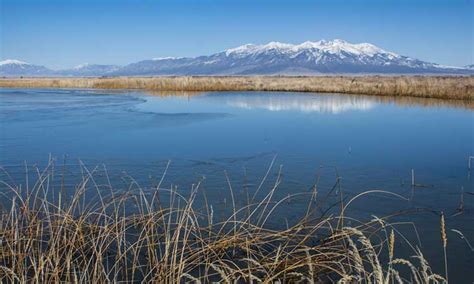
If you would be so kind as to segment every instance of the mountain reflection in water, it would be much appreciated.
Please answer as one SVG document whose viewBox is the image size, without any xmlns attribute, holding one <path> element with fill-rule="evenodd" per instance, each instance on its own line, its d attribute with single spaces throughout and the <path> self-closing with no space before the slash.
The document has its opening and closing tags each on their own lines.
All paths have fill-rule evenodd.
<svg viewBox="0 0 474 284">
<path fill-rule="evenodd" d="M 364 97 L 340 95 L 326 95 L 314 96 L 310 95 L 302 96 L 296 96 L 293 94 L 281 94 L 277 96 L 270 96 L 262 94 L 244 95 L 235 94 L 231 97 L 226 98 L 225 103 L 230 106 L 248 109 L 263 109 L 271 111 L 291 111 L 314 112 L 331 113 L 335 114 L 353 110 L 364 111 L 372 109 L 376 104 L 374 101 Z"/>
<path fill-rule="evenodd" d="M 393 105 L 405 107 L 419 107 L 438 108 L 442 107 L 457 108 L 468 110 L 474 109 L 474 102 L 462 100 L 444 100 L 428 98 L 421 98 L 397 96 L 374 96 L 347 94 L 332 94 L 328 93 L 320 94 L 313 93 L 259 92 L 158 92 L 146 91 L 147 94 L 167 100 L 167 107 L 166 111 L 191 112 L 196 112 L 196 102 L 202 107 L 210 104 L 219 105 L 219 111 L 225 111 L 224 108 L 238 108 L 248 110 L 265 110 L 277 112 L 280 111 L 298 111 L 308 113 L 313 112 L 335 114 L 351 111 L 367 111 L 376 108 L 381 105 Z M 139 107 L 140 109 L 145 108 L 152 109 L 153 111 L 162 110 L 163 103 L 157 104 L 149 100 L 146 104 Z M 169 109 L 169 101 L 173 101 L 178 104 L 175 104 Z M 210 111 L 208 107 L 204 107 L 205 111 Z M 189 104 L 183 103 L 187 101 Z"/>
</svg>

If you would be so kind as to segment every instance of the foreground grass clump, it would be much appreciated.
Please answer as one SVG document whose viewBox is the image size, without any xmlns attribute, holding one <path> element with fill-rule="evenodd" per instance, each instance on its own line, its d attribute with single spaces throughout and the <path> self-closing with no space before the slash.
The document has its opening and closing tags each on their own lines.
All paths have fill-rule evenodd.
<svg viewBox="0 0 474 284">
<path fill-rule="evenodd" d="M 365 223 L 359 223 L 343 214 L 351 200 L 341 207 L 340 215 L 320 214 L 321 205 L 327 198 L 318 196 L 317 185 L 309 192 L 297 194 L 291 197 L 303 196 L 308 202 L 305 214 L 282 229 L 272 229 L 267 224 L 279 206 L 287 202 L 288 197 L 281 200 L 272 200 L 281 180 L 280 175 L 258 203 L 251 198 L 246 206 L 237 207 L 232 188 L 229 183 L 230 202 L 228 215 L 223 218 L 216 217 L 212 206 L 205 201 L 202 206 L 197 206 L 201 183 L 194 185 L 186 197 L 173 188 L 167 189 L 161 186 L 163 179 L 152 189 L 144 189 L 134 186 L 126 191 L 115 191 L 110 183 L 100 184 L 97 177 L 108 180 L 108 174 L 81 168 L 83 174 L 75 188 L 69 188 L 62 177 L 55 177 L 55 171 L 52 164 L 42 172 L 37 170 L 37 179 L 26 181 L 24 187 L 8 182 L 2 182 L 2 194 L 10 199 L 10 206 L 2 208 L 0 219 L 0 281 L 5 282 L 27 282 L 54 283 L 62 281 L 80 283 L 127 282 L 146 282 L 171 283 L 220 281 L 224 283 L 236 282 L 295 283 L 333 282 L 346 283 L 446 283 L 443 277 L 433 273 L 419 250 L 413 247 L 415 258 L 410 260 L 396 258 L 396 243 L 404 242 L 404 236 L 399 234 L 395 225 L 380 217 Z M 345 225 L 349 220 L 358 225 L 350 227 Z"/>
<path fill-rule="evenodd" d="M 142 89 L 160 91 L 275 91 L 310 92 L 343 93 L 403 97 L 416 97 L 445 99 L 468 100 L 474 99 L 474 76 L 459 77 L 449 76 L 309 76 L 305 77 L 263 76 L 196 76 L 192 77 L 184 76 L 177 77 L 121 77 L 99 78 L 8 78 L 0 79 L 0 87 L 27 88 L 90 88 L 113 89 Z"/>
</svg>

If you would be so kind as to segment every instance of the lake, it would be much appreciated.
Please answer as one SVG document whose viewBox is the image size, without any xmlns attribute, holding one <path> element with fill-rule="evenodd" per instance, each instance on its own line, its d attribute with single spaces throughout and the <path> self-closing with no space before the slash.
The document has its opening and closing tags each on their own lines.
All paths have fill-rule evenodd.
<svg viewBox="0 0 474 284">
<path fill-rule="evenodd" d="M 90 167 L 105 165 L 112 178 L 132 177 L 144 188 L 150 187 L 160 178 L 170 162 L 164 181 L 167 186 L 176 185 L 180 191 L 187 192 L 193 184 L 205 177 L 202 186 L 211 202 L 225 209 L 228 192 L 227 174 L 234 189 L 256 190 L 268 170 L 269 175 L 263 187 L 269 189 L 281 169 L 282 180 L 277 196 L 284 197 L 295 193 L 309 191 L 317 181 L 321 192 L 329 192 L 339 178 L 338 190 L 349 198 L 368 190 L 385 190 L 404 196 L 407 201 L 382 194 L 368 195 L 354 201 L 346 213 L 361 220 L 370 220 L 373 215 L 381 217 L 402 210 L 417 210 L 395 219 L 401 221 L 409 220 L 415 224 L 420 240 L 411 224 L 403 224 L 399 227 L 421 247 L 436 271 L 443 274 L 442 247 L 439 230 L 439 211 L 445 211 L 449 243 L 450 280 L 456 283 L 467 280 L 473 281 L 474 254 L 465 241 L 450 229 L 460 230 L 474 245 L 474 183 L 468 170 L 468 157 L 474 155 L 474 113 L 472 104 L 424 99 L 396 98 L 333 94 L 248 92 L 172 93 L 151 93 L 135 91 L 40 89 L 0 89 L 0 165 L 7 170 L 12 179 L 22 182 L 25 170 L 24 164 L 45 166 L 50 156 L 73 167 L 81 162 Z M 304 200 L 294 199 L 277 216 L 290 222 L 302 211 Z M 414 169 L 416 188 L 410 185 Z M 282 224 L 277 217 L 271 226 Z M 2 172 L 1 179 L 11 178 Z M 463 212 L 458 212 L 462 199 Z"/>
</svg>

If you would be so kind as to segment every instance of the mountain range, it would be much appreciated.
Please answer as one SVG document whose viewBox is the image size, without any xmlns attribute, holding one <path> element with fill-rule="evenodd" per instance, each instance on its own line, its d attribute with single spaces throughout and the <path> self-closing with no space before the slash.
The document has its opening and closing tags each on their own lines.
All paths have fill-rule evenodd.
<svg viewBox="0 0 474 284">
<path fill-rule="evenodd" d="M 154 76 L 185 75 L 310 75 L 333 74 L 474 74 L 473 66 L 457 67 L 445 66 L 420 60 L 388 51 L 369 43 L 352 44 L 343 40 L 336 39 L 331 41 L 322 40 L 315 42 L 308 41 L 300 44 L 291 44 L 276 42 L 260 45 L 248 44 L 206 56 L 190 57 L 168 57 L 145 60 L 123 66 L 112 65 L 84 64 L 66 70 L 51 70 L 44 66 L 36 65 L 16 60 L 8 60 L 0 61 L 0 76 L 60 76 L 83 77 L 116 76 Z"/>
</svg>

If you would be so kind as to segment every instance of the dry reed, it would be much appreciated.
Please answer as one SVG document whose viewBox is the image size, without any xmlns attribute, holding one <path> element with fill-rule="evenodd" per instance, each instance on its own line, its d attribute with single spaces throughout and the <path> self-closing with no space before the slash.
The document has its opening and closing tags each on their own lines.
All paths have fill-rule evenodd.
<svg viewBox="0 0 474 284">
<path fill-rule="evenodd" d="M 441 240 L 442 240 L 444 257 L 445 271 L 446 280 L 448 280 L 448 271 L 447 252 L 447 243 L 446 226 L 445 221 L 444 214 L 445 213 L 441 212 L 440 222 Z"/>
<path fill-rule="evenodd" d="M 25 88 L 88 88 L 111 89 L 142 89 L 160 91 L 279 91 L 306 92 L 345 93 L 372 95 L 404 97 L 437 98 L 442 99 L 469 100 L 474 99 L 474 77 L 470 76 L 461 77 L 443 76 L 322 76 L 300 77 L 264 76 L 249 76 L 245 77 L 229 76 L 199 76 L 187 77 L 119 77 L 97 78 L 6 78 L 0 79 L 0 87 Z"/>
<path fill-rule="evenodd" d="M 334 216 L 316 215 L 321 205 L 316 190 L 298 195 L 309 197 L 306 214 L 286 229 L 272 229 L 265 225 L 274 212 L 286 200 L 272 200 L 281 178 L 277 177 L 273 186 L 267 191 L 259 186 L 264 199 L 240 207 L 235 203 L 230 179 L 226 176 L 232 198 L 232 211 L 221 221 L 215 217 L 211 206 L 206 202 L 205 208 L 196 209 L 196 199 L 200 189 L 200 182 L 194 184 L 186 198 L 174 188 L 162 188 L 163 176 L 157 186 L 147 190 L 139 187 L 125 191 L 114 190 L 106 171 L 100 172 L 97 168 L 90 170 L 81 164 L 82 177 L 74 188 L 69 188 L 62 177 L 54 177 L 65 170 L 57 170 L 52 161 L 44 170 L 36 169 L 36 180 L 29 180 L 22 186 L 9 181 L 1 181 L 1 193 L 4 199 L 9 198 L 8 206 L 1 207 L 0 224 L 0 282 L 21 282 L 52 283 L 63 282 L 86 283 L 121 282 L 196 283 L 218 281 L 226 283 L 236 282 L 293 283 L 297 282 L 312 283 L 328 282 L 349 283 L 401 283 L 411 281 L 417 283 L 445 282 L 443 277 L 432 273 L 420 250 L 413 250 L 419 266 L 406 259 L 394 259 L 395 231 L 391 230 L 390 237 L 377 236 L 381 229 L 395 226 L 382 217 L 351 227 L 338 227 L 344 215 Z M 389 263 L 384 263 L 380 251 L 388 242 Z M 395 267 L 409 267 L 410 275 L 406 275 Z M 101 184 L 98 178 L 106 176 L 107 184 Z M 349 200 L 344 209 L 354 200 L 362 195 Z"/>
</svg>

